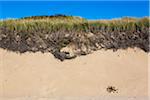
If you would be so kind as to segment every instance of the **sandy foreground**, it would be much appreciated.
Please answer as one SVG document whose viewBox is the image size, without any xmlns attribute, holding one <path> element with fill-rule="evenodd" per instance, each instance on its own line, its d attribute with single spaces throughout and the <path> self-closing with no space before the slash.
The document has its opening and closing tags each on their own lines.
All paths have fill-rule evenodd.
<svg viewBox="0 0 150 100">
<path fill-rule="evenodd" d="M 71 60 L 66 60 L 62 62 L 54 58 L 52 54 L 48 53 L 30 53 L 28 52 L 23 54 L 19 54 L 1 49 L 0 50 L 0 100 L 148 100 L 147 95 L 148 97 L 148 54 L 143 51 L 139 49 L 118 50 L 116 53 L 111 50 L 106 51 L 102 50 L 96 51 L 91 54 L 85 56 L 81 56 Z M 117 92 L 111 93 L 108 92 L 107 89 L 108 86 L 114 86 L 117 90 Z"/>
</svg>

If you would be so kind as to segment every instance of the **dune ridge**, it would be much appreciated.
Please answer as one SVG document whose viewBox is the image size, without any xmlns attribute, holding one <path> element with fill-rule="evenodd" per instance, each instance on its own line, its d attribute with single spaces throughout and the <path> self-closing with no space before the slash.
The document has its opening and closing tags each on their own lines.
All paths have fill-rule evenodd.
<svg viewBox="0 0 150 100">
<path fill-rule="evenodd" d="M 71 59 L 81 55 L 86 55 L 91 53 L 94 51 L 102 49 L 112 49 L 115 51 L 119 49 L 124 49 L 137 47 L 145 51 L 145 52 L 149 52 L 149 39 L 148 41 L 149 33 L 149 19 L 148 17 L 142 18 L 131 18 L 125 17 L 120 19 L 108 20 L 98 20 L 92 21 L 79 17 L 59 15 L 55 16 L 41 16 L 25 17 L 25 18 L 0 21 L 0 47 L 4 49 L 10 50 L 16 52 L 23 53 L 28 51 L 29 52 L 36 52 L 40 51 L 44 53 L 45 52 L 49 52 L 53 54 L 54 56 L 62 61 L 66 59 Z"/>
</svg>

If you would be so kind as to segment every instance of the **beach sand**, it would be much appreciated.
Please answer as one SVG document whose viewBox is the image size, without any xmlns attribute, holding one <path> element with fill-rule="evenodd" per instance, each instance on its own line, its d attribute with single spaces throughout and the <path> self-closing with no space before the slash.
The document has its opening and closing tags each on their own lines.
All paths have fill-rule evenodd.
<svg viewBox="0 0 150 100">
<path fill-rule="evenodd" d="M 35 53 L 29 53 L 29 52 L 22 54 L 12 52 L 4 50 L 5 49 L 0 49 L 0 100 L 148 100 L 148 54 L 143 51 L 139 49 L 135 48 L 136 49 L 119 50 L 115 52 L 111 50 L 106 50 L 108 51 L 103 50 L 95 51 L 90 54 L 85 56 L 81 56 L 71 60 L 66 60 L 62 62 L 54 58 L 52 54 L 48 53 L 44 53 L 39 52 Z M 106 89 L 110 86 L 116 87 L 114 93 L 109 93 Z"/>
</svg>

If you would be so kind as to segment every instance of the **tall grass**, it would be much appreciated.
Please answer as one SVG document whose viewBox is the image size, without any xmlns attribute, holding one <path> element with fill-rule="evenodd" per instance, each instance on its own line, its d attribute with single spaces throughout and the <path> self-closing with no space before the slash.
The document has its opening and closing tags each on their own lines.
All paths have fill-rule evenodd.
<svg viewBox="0 0 150 100">
<path fill-rule="evenodd" d="M 37 18 L 33 19 L 35 18 L 29 17 L 30 18 L 11 20 L 12 19 L 1 21 L 0 22 L 0 27 L 7 27 L 8 30 L 13 31 L 27 31 L 32 32 L 36 30 L 40 30 L 44 29 L 45 31 L 47 30 L 53 32 L 60 30 L 73 31 L 73 30 L 76 31 L 86 32 L 87 31 L 99 31 L 103 30 L 108 31 L 122 31 L 143 29 L 145 27 L 149 27 L 149 18 L 146 17 L 141 19 L 133 18 L 126 18 L 111 20 L 100 20 L 92 21 L 77 17 L 72 17 L 68 16 L 70 17 L 63 17 L 59 18 L 55 17 L 49 18 L 44 17 L 39 19 Z"/>
</svg>

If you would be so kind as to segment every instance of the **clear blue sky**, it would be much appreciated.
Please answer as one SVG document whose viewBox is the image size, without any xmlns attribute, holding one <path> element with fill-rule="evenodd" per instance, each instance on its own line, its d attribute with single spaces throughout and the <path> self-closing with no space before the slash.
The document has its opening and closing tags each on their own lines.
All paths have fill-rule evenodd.
<svg viewBox="0 0 150 100">
<path fill-rule="evenodd" d="M 18 18 L 28 16 L 44 15 L 63 14 L 77 16 L 79 16 L 90 19 L 105 19 L 116 18 L 125 16 L 140 17 L 149 16 L 148 11 L 149 10 L 148 6 L 148 1 L 19 1 L 0 1 L 0 19 L 9 18 Z"/>
</svg>

